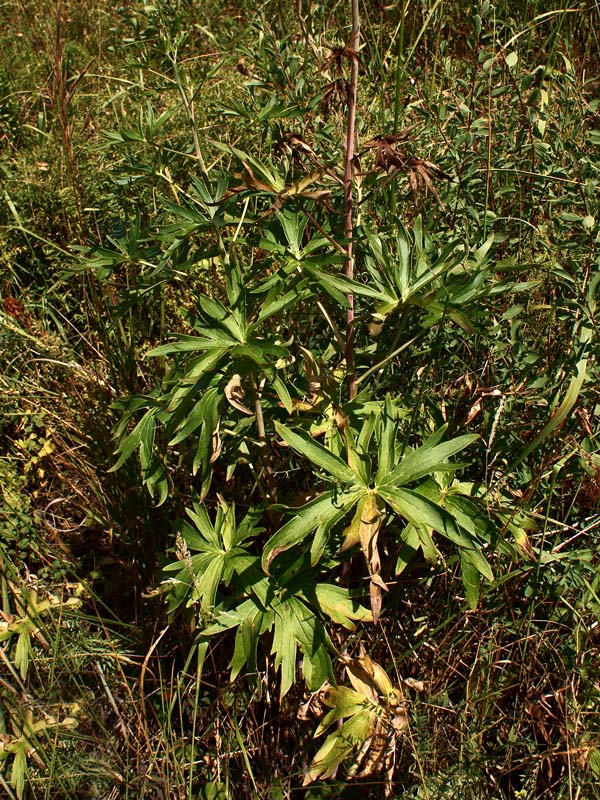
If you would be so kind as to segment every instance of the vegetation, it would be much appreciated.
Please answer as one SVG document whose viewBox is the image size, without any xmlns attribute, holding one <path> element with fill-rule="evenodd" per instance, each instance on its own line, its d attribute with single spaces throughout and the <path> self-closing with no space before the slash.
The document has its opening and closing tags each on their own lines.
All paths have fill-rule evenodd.
<svg viewBox="0 0 600 800">
<path fill-rule="evenodd" d="M 592 798 L 600 796 L 600 627 L 600 484 L 598 339 L 600 178 L 599 7 L 528 3 L 275 3 L 156 1 L 112 4 L 21 1 L 0 6 L 4 37 L 0 107 L 0 294 L 0 446 L 0 785 L 7 798 L 273 798 Z"/>
</svg>

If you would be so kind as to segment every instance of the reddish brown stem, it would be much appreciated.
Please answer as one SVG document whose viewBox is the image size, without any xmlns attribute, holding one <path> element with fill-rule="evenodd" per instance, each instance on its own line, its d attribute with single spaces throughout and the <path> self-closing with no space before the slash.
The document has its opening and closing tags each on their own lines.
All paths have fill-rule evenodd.
<svg viewBox="0 0 600 800">
<path fill-rule="evenodd" d="M 352 53 L 350 87 L 348 105 L 344 181 L 344 212 L 346 247 L 346 262 L 345 275 L 351 280 L 354 276 L 353 221 L 354 211 L 353 196 L 356 108 L 358 85 L 359 51 L 360 41 L 360 21 L 358 0 L 352 0 L 352 29 L 349 49 Z M 357 388 L 355 368 L 354 345 L 354 326 L 355 322 L 354 301 L 354 295 L 350 293 L 347 297 L 349 305 L 346 317 L 346 338 L 345 355 L 348 380 L 348 392 L 350 401 L 356 396 Z"/>
</svg>

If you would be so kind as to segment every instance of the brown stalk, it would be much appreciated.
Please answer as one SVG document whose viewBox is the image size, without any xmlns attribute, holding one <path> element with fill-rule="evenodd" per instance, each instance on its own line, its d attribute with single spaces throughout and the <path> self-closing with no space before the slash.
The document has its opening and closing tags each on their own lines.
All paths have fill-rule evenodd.
<svg viewBox="0 0 600 800">
<path fill-rule="evenodd" d="M 345 167 L 344 174 L 344 220 L 346 263 L 345 273 L 346 277 L 352 280 L 354 276 L 353 229 L 353 185 L 354 169 L 356 108 L 358 81 L 360 34 L 360 21 L 358 0 L 352 0 L 352 31 L 348 50 L 351 54 L 351 74 L 348 98 L 348 113 L 346 137 Z M 350 293 L 346 296 L 349 304 L 346 316 L 346 338 L 345 355 L 348 378 L 348 391 L 350 401 L 356 396 L 357 386 L 356 380 L 354 350 L 354 326 L 355 320 L 354 295 Z"/>
<path fill-rule="evenodd" d="M 60 126 L 64 154 L 70 183 L 74 200 L 77 220 L 83 242 L 85 242 L 85 227 L 82 212 L 75 163 L 73 144 L 73 124 L 70 119 L 70 104 L 76 87 L 87 71 L 89 65 L 79 75 L 73 85 L 69 89 L 65 70 L 64 55 L 64 41 L 62 33 L 62 10 L 59 2 L 55 16 L 54 45 L 54 56 L 52 90 L 54 106 Z"/>
</svg>

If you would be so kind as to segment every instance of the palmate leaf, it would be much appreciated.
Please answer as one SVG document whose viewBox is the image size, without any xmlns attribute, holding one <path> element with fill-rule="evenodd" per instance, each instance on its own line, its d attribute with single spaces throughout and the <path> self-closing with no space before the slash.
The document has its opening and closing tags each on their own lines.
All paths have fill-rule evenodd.
<svg viewBox="0 0 600 800">
<path fill-rule="evenodd" d="M 220 607 L 216 609 L 213 622 L 202 630 L 200 635 L 202 642 L 206 642 L 207 638 L 237 627 L 234 651 L 229 665 L 231 670 L 231 680 L 235 679 L 247 664 L 251 667 L 255 666 L 257 646 L 259 638 L 272 627 L 275 619 L 274 612 L 263 607 L 256 598 L 248 598 L 235 607 L 227 610 Z"/>
<path fill-rule="evenodd" d="M 310 290 L 307 286 L 307 280 L 305 279 L 298 283 L 296 288 L 290 289 L 282 294 L 280 285 L 275 286 L 269 293 L 263 302 L 260 308 L 257 319 L 258 322 L 263 322 L 271 317 L 284 311 L 289 311 L 299 302 L 307 297 L 311 294 Z"/>
<path fill-rule="evenodd" d="M 271 651 L 275 656 L 275 667 L 281 671 L 280 695 L 284 696 L 296 679 L 297 659 L 298 648 L 303 653 L 302 672 L 309 690 L 316 691 L 327 680 L 333 680 L 333 669 L 329 653 L 335 651 L 322 622 L 313 609 L 296 596 L 290 596 L 283 600 L 273 599 L 271 606 L 275 612 L 273 645 Z"/>
<path fill-rule="evenodd" d="M 431 564 L 435 564 L 439 562 L 441 558 L 441 553 L 434 541 L 433 536 L 433 529 L 426 524 L 418 524 L 413 526 L 417 535 L 424 558 Z"/>
<path fill-rule="evenodd" d="M 284 442 L 310 461 L 314 465 L 320 467 L 341 483 L 362 483 L 358 475 L 344 461 L 303 432 L 292 430 L 280 423 L 276 422 L 275 426 L 278 434 Z"/>
<path fill-rule="evenodd" d="M 213 622 L 204 628 L 200 634 L 203 639 L 238 627 L 245 619 L 253 618 L 257 611 L 265 611 L 259 602 L 255 597 L 251 597 L 231 608 L 224 608 L 220 606 L 216 609 Z"/>
<path fill-rule="evenodd" d="M 224 563 L 226 555 L 224 552 L 216 552 L 211 555 L 205 569 L 197 571 L 192 586 L 192 591 L 188 602 L 188 606 L 199 601 L 202 609 L 206 613 L 212 614 L 214 610 L 218 588 L 223 575 Z"/>
<path fill-rule="evenodd" d="M 201 466 L 201 487 L 200 500 L 204 499 L 209 491 L 212 475 L 212 464 L 219 452 L 220 446 L 220 441 L 218 437 L 218 429 L 220 414 L 221 394 L 216 389 L 206 392 L 202 418 L 202 423 L 192 467 L 192 474 L 196 475 Z"/>
<path fill-rule="evenodd" d="M 142 446 L 142 442 L 147 441 L 148 429 L 154 430 L 155 420 L 157 412 L 157 408 L 150 408 L 145 413 L 133 429 L 120 443 L 116 452 L 119 456 L 117 461 L 108 471 L 113 472 L 119 469 L 132 454 L 134 451 Z"/>
<path fill-rule="evenodd" d="M 268 575 L 271 563 L 277 555 L 302 542 L 311 533 L 322 525 L 329 529 L 344 516 L 360 497 L 360 491 L 353 491 L 345 492 L 332 490 L 323 493 L 309 503 L 299 509 L 294 509 L 295 516 L 285 524 L 268 540 L 263 551 L 262 560 L 263 569 Z"/>
<path fill-rule="evenodd" d="M 240 546 L 244 541 L 261 533 L 263 529 L 258 526 L 259 514 L 252 508 L 240 523 L 236 521 L 235 506 L 226 504 L 221 498 L 213 522 L 204 503 L 195 502 L 192 509 L 185 509 L 191 522 L 185 521 L 181 524 L 176 543 L 177 560 L 163 567 L 166 573 L 177 572 L 176 576 L 166 582 L 170 596 L 170 612 L 186 601 L 188 606 L 199 602 L 203 614 L 213 614 L 217 601 L 217 595 L 220 585 L 227 586 L 233 582 L 234 573 L 247 572 L 254 569 L 259 581 L 263 575 L 258 568 L 258 559 Z M 193 556 L 191 551 L 197 551 Z"/>
<path fill-rule="evenodd" d="M 13 764 L 12 765 L 10 781 L 11 785 L 15 790 L 16 795 L 19 800 L 24 796 L 26 778 L 28 774 L 27 761 L 27 752 L 28 744 L 27 740 L 23 738 L 14 752 Z"/>
<path fill-rule="evenodd" d="M 186 401 L 194 400 L 197 396 L 202 384 L 201 382 L 209 372 L 217 372 L 217 368 L 220 362 L 228 351 L 226 348 L 218 348 L 205 353 L 201 356 L 192 360 L 186 373 L 177 380 L 177 384 L 178 388 L 175 388 L 169 398 L 167 413 L 172 414 L 178 409 L 180 405 Z"/>
<path fill-rule="evenodd" d="M 175 433 L 169 441 L 169 446 L 175 446 L 195 432 L 198 428 L 207 424 L 210 430 L 211 436 L 214 429 L 213 425 L 216 421 L 215 416 L 215 411 L 218 407 L 219 401 L 222 394 L 218 388 L 213 387 L 204 392 L 202 396 L 193 406 L 189 413 L 185 417 L 177 426 Z"/>
<path fill-rule="evenodd" d="M 189 601 L 195 591 L 198 580 L 197 576 L 201 576 L 210 566 L 214 558 L 213 551 L 199 553 L 166 565 L 163 570 L 167 573 L 176 571 L 175 575 L 167 581 L 169 596 L 169 614 L 184 603 L 189 606 Z M 201 599 L 196 591 L 195 600 Z"/>
<path fill-rule="evenodd" d="M 231 670 L 231 681 L 235 680 L 245 666 L 250 673 L 256 671 L 256 666 L 258 642 L 261 635 L 272 626 L 274 619 L 274 613 L 257 607 L 256 610 L 245 617 L 237 628 L 233 655 L 229 665 Z"/>
<path fill-rule="evenodd" d="M 280 697 L 284 697 L 296 680 L 298 642 L 296 636 L 292 633 L 290 620 L 286 613 L 290 608 L 285 604 L 275 618 L 273 640 L 271 653 L 275 655 L 275 670 L 280 669 Z"/>
<path fill-rule="evenodd" d="M 454 470 L 459 466 L 448 461 L 452 456 L 464 449 L 478 439 L 477 435 L 466 435 L 438 444 L 447 427 L 443 426 L 418 448 L 406 452 L 397 466 L 386 474 L 385 469 L 389 463 L 389 457 L 384 465 L 380 465 L 376 478 L 377 487 L 401 486 L 415 481 L 436 471 L 447 470 Z"/>
<path fill-rule="evenodd" d="M 250 338 L 246 343 L 237 345 L 231 349 L 231 354 L 233 358 L 248 358 L 254 361 L 259 367 L 263 368 L 269 366 L 269 360 L 266 356 L 273 356 L 277 358 L 286 358 L 290 355 L 288 348 L 265 339 L 254 338 Z"/>
<path fill-rule="evenodd" d="M 444 509 L 432 501 L 415 491 L 396 487 L 386 487 L 378 492 L 382 498 L 391 506 L 394 511 L 414 525 L 418 529 L 423 525 L 436 531 L 460 547 L 469 551 L 471 562 L 484 577 L 491 581 L 493 576 L 490 566 L 481 552 L 481 545 L 474 536 L 459 526 L 451 515 Z"/>
<path fill-rule="evenodd" d="M 217 300 L 204 295 L 200 295 L 199 304 L 204 318 L 209 322 L 211 331 L 214 331 L 215 326 L 222 329 L 239 342 L 244 342 L 246 338 L 246 328 L 240 314 L 234 310 L 230 310 Z"/>
<path fill-rule="evenodd" d="M 402 531 L 400 535 L 398 556 L 395 569 L 395 574 L 400 575 L 412 561 L 416 555 L 421 546 L 419 534 L 416 527 L 411 524 L 407 524 Z"/>
<path fill-rule="evenodd" d="M 354 688 L 343 686 L 328 686 L 319 693 L 320 700 L 331 709 L 322 718 L 314 734 L 315 738 L 320 736 L 333 724 L 339 720 L 353 716 L 365 710 L 372 710 L 373 701 L 367 699 L 365 695 Z"/>
<path fill-rule="evenodd" d="M 423 240 L 424 234 L 420 217 L 415 220 L 413 235 L 401 225 L 395 239 L 384 239 L 375 233 L 367 231 L 366 236 L 369 247 L 366 256 L 367 267 L 375 285 L 379 288 L 380 299 L 375 311 L 379 318 L 384 318 L 401 305 L 408 303 L 425 306 L 430 302 L 442 276 L 449 272 L 465 259 L 465 252 L 459 239 L 448 242 L 439 255 L 432 261 Z"/>
<path fill-rule="evenodd" d="M 183 530 L 183 537 L 186 543 L 191 549 L 210 552 L 214 550 L 220 550 L 221 546 L 220 537 L 211 520 L 206 507 L 203 503 L 194 503 L 193 508 L 187 508 L 186 513 L 193 523 L 195 527 L 191 528 L 188 523 L 184 523 Z"/>
<path fill-rule="evenodd" d="M 287 600 L 293 617 L 293 634 L 302 648 L 303 656 L 302 670 L 309 690 L 315 691 L 327 680 L 333 680 L 333 670 L 329 653 L 334 649 L 322 621 L 313 610 L 296 596 L 292 596 Z"/>
<path fill-rule="evenodd" d="M 246 168 L 250 167 L 254 172 L 260 181 L 264 182 L 263 191 L 275 193 L 281 192 L 285 187 L 285 181 L 283 177 L 273 171 L 264 162 L 249 154 L 225 143 L 216 140 L 212 140 L 212 145 L 222 151 L 235 156 L 243 163 Z"/>
<path fill-rule="evenodd" d="M 398 409 L 394 407 L 391 395 L 388 394 L 382 409 L 378 410 L 379 411 L 377 423 L 377 456 L 378 466 L 375 481 L 385 477 L 393 470 L 395 461 L 395 444 L 398 430 L 400 413 Z"/>
<path fill-rule="evenodd" d="M 130 433 L 122 439 L 116 451 L 117 461 L 108 471 L 112 472 L 118 470 L 137 449 L 138 456 L 144 484 L 153 498 L 157 496 L 157 506 L 161 505 L 167 499 L 169 488 L 169 480 L 165 467 L 154 446 L 156 427 L 159 411 L 158 406 L 153 406 L 147 410 Z"/>
<path fill-rule="evenodd" d="M 418 485 L 418 492 L 444 508 L 449 512 L 460 527 L 468 532 L 477 540 L 488 543 L 493 537 L 493 530 L 489 519 L 483 515 L 471 498 L 474 485 L 453 482 L 443 491 L 433 478 Z"/>
<path fill-rule="evenodd" d="M 343 433 L 346 447 L 346 452 L 348 464 L 355 474 L 359 477 L 360 481 L 365 487 L 369 486 L 371 480 L 372 462 L 368 452 L 371 439 L 374 432 L 375 420 L 373 415 L 369 415 L 363 422 L 359 436 L 355 443 L 350 426 L 346 426 Z"/>
</svg>

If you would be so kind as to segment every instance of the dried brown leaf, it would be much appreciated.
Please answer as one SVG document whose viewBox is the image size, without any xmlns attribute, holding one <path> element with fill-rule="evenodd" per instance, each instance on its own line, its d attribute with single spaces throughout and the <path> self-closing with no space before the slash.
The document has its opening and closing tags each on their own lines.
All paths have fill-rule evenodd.
<svg viewBox="0 0 600 800">
<path fill-rule="evenodd" d="M 224 393 L 227 400 L 232 406 L 242 413 L 252 416 L 253 412 L 245 406 L 242 402 L 245 396 L 245 392 L 242 385 L 240 374 L 234 374 L 224 389 Z"/>
</svg>

